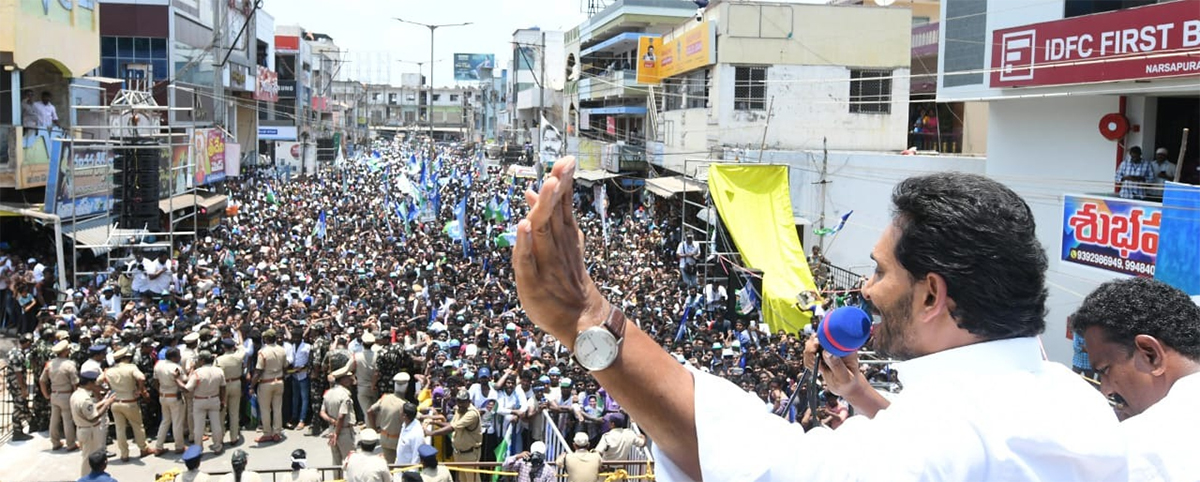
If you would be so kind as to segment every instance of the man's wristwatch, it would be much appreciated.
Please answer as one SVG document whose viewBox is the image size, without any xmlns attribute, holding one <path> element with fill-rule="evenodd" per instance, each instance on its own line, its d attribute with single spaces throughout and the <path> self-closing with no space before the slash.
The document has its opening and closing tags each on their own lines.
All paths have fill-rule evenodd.
<svg viewBox="0 0 1200 482">
<path fill-rule="evenodd" d="M 624 337 L 626 324 L 626 318 L 621 310 L 613 306 L 607 319 L 602 325 L 594 326 L 582 331 L 577 335 L 574 345 L 574 357 L 581 366 L 590 371 L 600 371 L 608 368 L 616 359 L 619 354 Z"/>
</svg>

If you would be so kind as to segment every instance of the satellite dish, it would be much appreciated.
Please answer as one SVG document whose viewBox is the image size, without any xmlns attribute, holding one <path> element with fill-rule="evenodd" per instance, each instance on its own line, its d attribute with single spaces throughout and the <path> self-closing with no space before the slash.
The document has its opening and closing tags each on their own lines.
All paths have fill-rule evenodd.
<svg viewBox="0 0 1200 482">
<path fill-rule="evenodd" d="M 878 6 L 885 7 L 889 6 L 893 4 L 895 0 L 874 0 L 875 4 Z"/>
</svg>

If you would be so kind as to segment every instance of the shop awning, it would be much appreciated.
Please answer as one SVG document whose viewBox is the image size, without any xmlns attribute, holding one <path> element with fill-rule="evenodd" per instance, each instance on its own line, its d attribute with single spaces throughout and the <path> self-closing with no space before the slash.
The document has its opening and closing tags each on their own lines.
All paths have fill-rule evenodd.
<svg viewBox="0 0 1200 482">
<path fill-rule="evenodd" d="M 702 185 L 694 181 L 688 180 L 682 176 L 673 176 L 669 177 L 664 177 L 647 179 L 645 185 L 648 190 L 657 195 L 663 197 L 671 197 L 679 193 L 694 192 L 701 192 L 705 189 Z"/>
<path fill-rule="evenodd" d="M 194 194 L 183 194 L 172 198 L 161 200 L 159 204 L 160 211 L 166 213 L 196 206 L 204 209 L 209 213 L 223 209 L 227 203 L 227 197 L 224 195 L 216 195 L 205 198 Z"/>
<path fill-rule="evenodd" d="M 625 174 L 615 173 L 603 170 L 594 170 L 576 169 L 574 179 L 584 181 L 587 183 L 592 183 L 612 178 L 620 177 Z"/>
</svg>

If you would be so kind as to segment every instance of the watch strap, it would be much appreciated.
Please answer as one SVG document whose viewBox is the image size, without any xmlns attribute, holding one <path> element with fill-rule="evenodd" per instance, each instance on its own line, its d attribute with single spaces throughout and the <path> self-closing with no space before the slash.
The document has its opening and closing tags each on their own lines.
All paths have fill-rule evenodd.
<svg viewBox="0 0 1200 482">
<path fill-rule="evenodd" d="M 627 320 L 623 312 L 615 306 L 613 306 L 607 319 L 603 326 L 616 338 L 618 343 L 622 343 L 625 335 L 626 324 Z"/>
</svg>

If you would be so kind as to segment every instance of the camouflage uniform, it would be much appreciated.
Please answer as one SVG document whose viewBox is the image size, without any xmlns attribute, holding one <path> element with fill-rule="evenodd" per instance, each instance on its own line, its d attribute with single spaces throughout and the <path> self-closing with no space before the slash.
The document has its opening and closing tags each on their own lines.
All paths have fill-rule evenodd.
<svg viewBox="0 0 1200 482">
<path fill-rule="evenodd" d="M 392 378 L 398 373 L 402 371 L 412 372 L 412 360 L 410 355 L 404 350 L 402 345 L 393 343 L 386 346 L 378 356 L 376 360 L 376 365 L 378 373 L 377 389 L 379 393 L 391 393 L 393 389 L 393 385 Z"/>
<path fill-rule="evenodd" d="M 153 370 L 157 357 L 153 351 L 147 355 L 139 348 L 134 354 L 134 363 L 140 372 L 145 376 L 146 386 L 150 396 L 138 399 L 138 403 L 143 415 L 145 429 L 147 434 L 156 434 L 161 418 L 161 406 L 158 401 L 158 392 L 157 385 Z"/>
<path fill-rule="evenodd" d="M 51 409 L 49 400 L 43 396 L 40 390 L 30 387 L 33 395 L 33 416 L 29 427 L 30 432 L 49 430 Z M 51 351 L 52 343 L 47 342 L 49 338 L 43 337 L 35 342 L 30 359 L 30 372 L 39 375 L 47 362 L 54 357 Z"/>
<path fill-rule="evenodd" d="M 327 357 L 329 350 L 329 341 L 323 337 L 318 337 L 313 341 L 310 356 L 311 363 L 310 376 L 310 413 L 319 414 L 323 401 L 324 392 L 330 387 L 327 380 Z M 313 434 L 318 434 L 326 428 L 327 424 L 320 416 L 314 416 L 310 426 Z"/>
<path fill-rule="evenodd" d="M 32 419 L 27 398 L 21 391 L 18 384 L 24 377 L 28 389 L 32 391 L 34 387 L 28 383 L 29 355 L 28 350 L 22 350 L 19 346 L 11 349 L 8 354 L 7 359 L 6 383 L 13 402 L 13 420 L 16 431 L 22 431 L 22 422 L 28 422 Z"/>
</svg>

